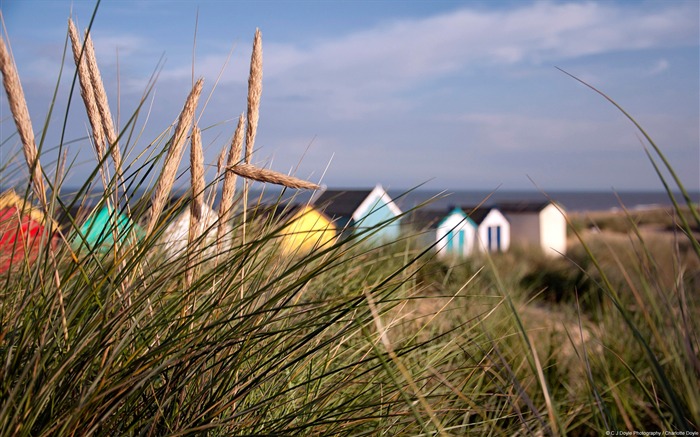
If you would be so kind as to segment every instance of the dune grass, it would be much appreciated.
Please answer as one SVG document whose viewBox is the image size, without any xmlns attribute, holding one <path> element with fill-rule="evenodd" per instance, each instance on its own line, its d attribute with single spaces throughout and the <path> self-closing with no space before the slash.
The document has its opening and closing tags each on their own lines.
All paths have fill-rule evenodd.
<svg viewBox="0 0 700 437">
<path fill-rule="evenodd" d="M 112 244 L 75 250 L 72 240 L 87 242 L 76 216 L 57 231 L 62 244 L 51 246 L 45 233 L 38 262 L 17 262 L 0 280 L 0 436 L 99 435 L 599 435 L 607 431 L 697 431 L 700 423 L 699 253 L 691 224 L 697 212 L 680 211 L 673 238 L 656 241 L 640 230 L 633 215 L 627 216 L 630 231 L 618 240 L 587 234 L 574 225 L 576 239 L 567 257 L 557 261 L 518 252 L 468 259 L 441 259 L 411 236 L 373 248 L 366 239 L 379 229 L 369 229 L 308 253 L 281 256 L 279 245 L 283 225 L 266 205 L 247 204 L 247 185 L 235 195 L 236 176 L 299 187 L 303 181 L 252 166 L 248 148 L 243 148 L 244 116 L 239 119 L 225 163 L 214 181 L 202 181 L 201 156 L 194 115 L 200 82 L 191 90 L 181 90 L 185 105 L 179 123 L 148 144 L 144 163 L 120 159 L 136 148 L 131 134 L 140 109 L 114 137 L 97 133 L 109 125 L 107 110 L 90 118 L 99 159 L 87 181 L 71 199 L 58 196 L 65 174 L 37 174 L 44 136 L 35 155 L 26 153 L 30 178 L 22 181 L 8 163 L 0 165 L 0 185 L 15 185 L 28 201 L 36 201 L 52 216 L 67 214 L 101 183 L 105 190 L 92 203 L 111 208 L 115 225 L 120 213 L 144 227 L 144 235 L 114 226 Z M 186 200 L 170 204 L 172 176 L 189 143 L 195 182 Z M 168 254 L 162 241 L 169 222 L 185 210 L 191 214 L 186 250 Z M 227 198 L 219 199 L 222 222 L 202 226 L 197 215 L 208 194 L 223 184 Z M 252 58 L 248 121 L 257 124 L 262 56 Z M 85 51 L 78 40 L 70 42 L 79 66 Z M 74 77 L 72 83 L 99 89 L 95 74 L 87 81 Z M 247 143 L 253 143 L 255 131 L 246 133 Z"/>
</svg>

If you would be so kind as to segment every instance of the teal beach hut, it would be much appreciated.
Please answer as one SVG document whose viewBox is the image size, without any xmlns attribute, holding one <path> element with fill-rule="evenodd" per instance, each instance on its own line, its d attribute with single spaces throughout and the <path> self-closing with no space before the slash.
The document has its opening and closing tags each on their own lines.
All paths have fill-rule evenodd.
<svg viewBox="0 0 700 437">
<path fill-rule="evenodd" d="M 101 252 L 107 252 L 113 249 L 115 242 L 115 236 L 117 242 L 121 245 L 131 244 L 144 237 L 145 233 L 141 227 L 124 214 L 106 206 L 102 206 L 99 210 L 94 210 L 88 217 L 79 230 L 79 235 L 74 235 L 72 245 L 76 252 L 85 245 L 89 251 L 98 249 Z"/>
<path fill-rule="evenodd" d="M 471 255 L 474 249 L 477 232 L 477 224 L 460 207 L 455 207 L 437 224 L 436 235 L 437 250 L 440 255 L 464 256 Z"/>
<path fill-rule="evenodd" d="M 433 245 L 438 255 L 442 257 L 463 257 L 471 255 L 474 249 L 477 236 L 477 225 L 460 207 L 452 207 L 446 211 L 423 208 L 418 208 L 410 213 L 409 220 L 412 231 L 417 231 L 423 244 Z"/>
</svg>

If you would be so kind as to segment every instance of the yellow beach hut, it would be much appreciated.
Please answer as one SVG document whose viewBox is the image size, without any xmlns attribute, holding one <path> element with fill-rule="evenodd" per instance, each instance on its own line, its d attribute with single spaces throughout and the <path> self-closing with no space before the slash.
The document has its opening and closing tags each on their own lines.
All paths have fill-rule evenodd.
<svg viewBox="0 0 700 437">
<path fill-rule="evenodd" d="M 335 224 L 322 212 L 310 205 L 299 205 L 291 208 L 288 212 L 285 219 L 285 224 L 281 231 L 282 239 L 281 247 L 283 253 L 287 255 L 299 253 L 307 253 L 315 249 L 330 245 L 334 243 L 337 235 L 337 230 Z"/>
</svg>

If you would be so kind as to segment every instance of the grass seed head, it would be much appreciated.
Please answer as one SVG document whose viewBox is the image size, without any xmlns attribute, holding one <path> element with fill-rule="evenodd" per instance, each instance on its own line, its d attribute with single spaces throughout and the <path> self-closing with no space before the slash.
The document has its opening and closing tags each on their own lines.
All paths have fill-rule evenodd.
<svg viewBox="0 0 700 437">
<path fill-rule="evenodd" d="M 3 84 L 6 91 L 11 112 L 19 135 L 22 142 L 23 151 L 30 173 L 30 177 L 36 194 L 44 207 L 47 207 L 46 195 L 41 166 L 39 160 L 35 139 L 30 117 L 20 79 L 14 62 L 5 44 L 4 38 L 0 37 L 0 68 L 3 78 Z"/>
<path fill-rule="evenodd" d="M 248 95 L 247 103 L 248 103 L 247 115 L 248 119 L 248 127 L 246 131 L 246 146 L 245 163 L 250 164 L 258 125 L 260 101 L 262 90 L 262 79 L 263 73 L 262 66 L 263 62 L 261 33 L 259 29 L 256 29 L 250 67 Z"/>
<path fill-rule="evenodd" d="M 166 156 L 165 161 L 152 198 L 151 214 L 146 232 L 150 234 L 154 229 L 160 214 L 170 194 L 182 157 L 187 136 L 187 132 L 192 124 L 197 105 L 203 86 L 203 79 L 199 79 L 195 84 L 189 95 L 181 112 Z"/>
</svg>

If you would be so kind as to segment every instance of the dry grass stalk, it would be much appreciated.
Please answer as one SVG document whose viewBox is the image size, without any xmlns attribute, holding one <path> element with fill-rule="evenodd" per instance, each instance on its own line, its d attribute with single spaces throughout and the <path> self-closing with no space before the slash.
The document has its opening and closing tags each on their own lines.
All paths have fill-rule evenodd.
<svg viewBox="0 0 700 437">
<path fill-rule="evenodd" d="M 102 121 L 104 131 L 111 148 L 111 152 L 115 167 L 117 177 L 121 176 L 121 155 L 119 146 L 117 142 L 117 137 L 116 132 L 108 103 L 107 97 L 99 69 L 96 60 L 94 48 L 90 34 L 88 32 L 85 37 L 85 46 L 84 55 L 90 74 L 93 90 Z"/>
<path fill-rule="evenodd" d="M 222 195 L 219 207 L 219 222 L 217 232 L 217 246 L 220 251 L 223 244 L 223 238 L 226 231 L 226 226 L 230 218 L 230 212 L 233 202 L 237 176 L 235 172 L 225 171 L 224 180 L 222 191 Z M 245 119 L 243 114 L 241 114 L 233 137 L 226 164 L 226 168 L 232 167 L 238 163 L 240 159 L 242 151 L 244 123 Z"/>
<path fill-rule="evenodd" d="M 73 56 L 78 70 L 78 75 L 81 87 L 81 95 L 84 101 L 89 121 L 93 130 L 93 135 L 95 142 L 96 151 L 100 160 L 103 158 L 105 150 L 104 145 L 104 132 L 101 121 L 101 118 L 93 90 L 90 74 L 85 56 L 81 56 L 82 46 L 77 29 L 72 19 L 69 19 L 69 35 L 71 40 Z"/>
<path fill-rule="evenodd" d="M 179 165 L 181 161 L 187 136 L 187 132 L 192 124 L 198 100 L 202 90 L 203 84 L 203 80 L 199 79 L 195 84 L 187 99 L 182 111 L 179 117 L 171 143 L 166 156 L 165 162 L 156 186 L 152 199 L 151 214 L 147 228 L 147 233 L 150 234 L 154 229 L 158 219 L 169 196 L 172 188 Z"/>
<path fill-rule="evenodd" d="M 251 164 L 252 156 L 259 117 L 259 108 L 262 89 L 262 43 L 260 30 L 256 29 L 250 65 L 247 114 L 248 122 L 246 133 L 246 139 L 245 164 Z M 247 208 L 249 185 L 247 179 L 244 184 L 243 201 L 243 217 L 242 236 L 243 244 L 245 244 L 246 238 Z M 243 288 L 241 288 L 241 299 L 243 296 Z M 244 269 L 241 274 L 244 275 Z"/>
<path fill-rule="evenodd" d="M 94 55 L 94 48 L 90 39 L 89 46 L 87 35 L 84 47 L 81 43 L 78 31 L 73 21 L 69 17 L 69 34 L 74 59 L 78 72 L 82 96 L 93 132 L 93 139 L 98 159 L 101 163 L 105 156 L 107 148 L 105 142 L 106 135 L 105 130 L 109 129 L 109 141 L 114 144 L 111 151 L 117 177 L 121 177 L 121 156 L 118 144 L 116 144 L 116 137 L 106 96 Z M 109 189 L 107 166 L 100 165 L 99 169 L 105 190 Z M 114 240 L 118 242 L 118 227 L 116 221 L 111 225 Z M 120 284 L 123 293 L 128 296 L 126 300 L 130 301 L 127 292 L 128 280 Z M 114 205 L 118 205 L 118 193 L 114 189 L 112 200 Z M 109 197 L 107 197 L 107 207 L 111 209 Z M 114 245 L 115 254 L 120 246 Z M 102 93 L 98 102 L 97 92 Z M 128 211 L 128 201 L 126 205 Z"/>
<path fill-rule="evenodd" d="M 203 151 L 201 141 L 201 132 L 199 128 L 195 126 L 192 133 L 191 144 L 191 173 L 192 201 L 190 205 L 190 213 L 191 217 L 190 221 L 189 238 L 191 243 L 199 238 L 204 200 L 205 181 L 204 176 L 204 162 Z"/>
<path fill-rule="evenodd" d="M 22 142 L 25 159 L 29 168 L 31 181 L 35 192 L 43 208 L 46 209 L 47 203 L 45 187 L 32 125 L 26 102 L 20 80 L 16 67 L 4 42 L 4 38 L 0 37 L 0 70 L 3 76 L 3 83 L 8 99 L 9 106 L 19 135 Z"/>
<path fill-rule="evenodd" d="M 192 131 L 190 160 L 192 196 L 192 200 L 190 204 L 190 214 L 188 238 L 188 264 L 186 274 L 186 281 L 189 288 L 194 274 L 193 270 L 199 250 L 199 244 L 197 244 L 201 236 L 203 224 L 202 214 L 203 210 L 205 185 L 204 172 L 204 159 L 201 138 L 201 132 L 199 127 L 195 126 Z"/>
<path fill-rule="evenodd" d="M 90 74 L 85 56 L 81 56 L 82 46 L 79 34 L 73 21 L 69 18 L 69 36 L 71 40 L 72 50 L 78 73 L 81 89 L 81 95 L 83 99 L 90 124 L 93 131 L 93 138 L 98 160 L 103 161 L 105 150 L 104 140 L 105 136 L 97 103 L 94 93 Z M 107 187 L 107 178 L 101 166 L 100 170 L 105 188 Z"/>
<path fill-rule="evenodd" d="M 248 164 L 241 163 L 227 168 L 239 176 L 261 182 L 282 185 L 289 188 L 298 189 L 316 189 L 320 188 L 318 185 L 298 178 L 286 175 L 272 170 L 261 168 Z"/>
<path fill-rule="evenodd" d="M 245 163 L 250 164 L 258 125 L 260 101 L 262 90 L 262 80 L 263 72 L 262 65 L 263 61 L 262 54 L 262 43 L 260 30 L 256 29 L 250 67 L 249 80 L 248 84 L 247 113 L 248 126 L 246 132 L 246 144 Z"/>
<path fill-rule="evenodd" d="M 225 147 L 220 152 L 217 159 L 217 185 L 219 180 L 219 179 L 222 174 L 223 171 L 225 171 L 225 164 L 227 156 L 227 152 Z"/>
</svg>

